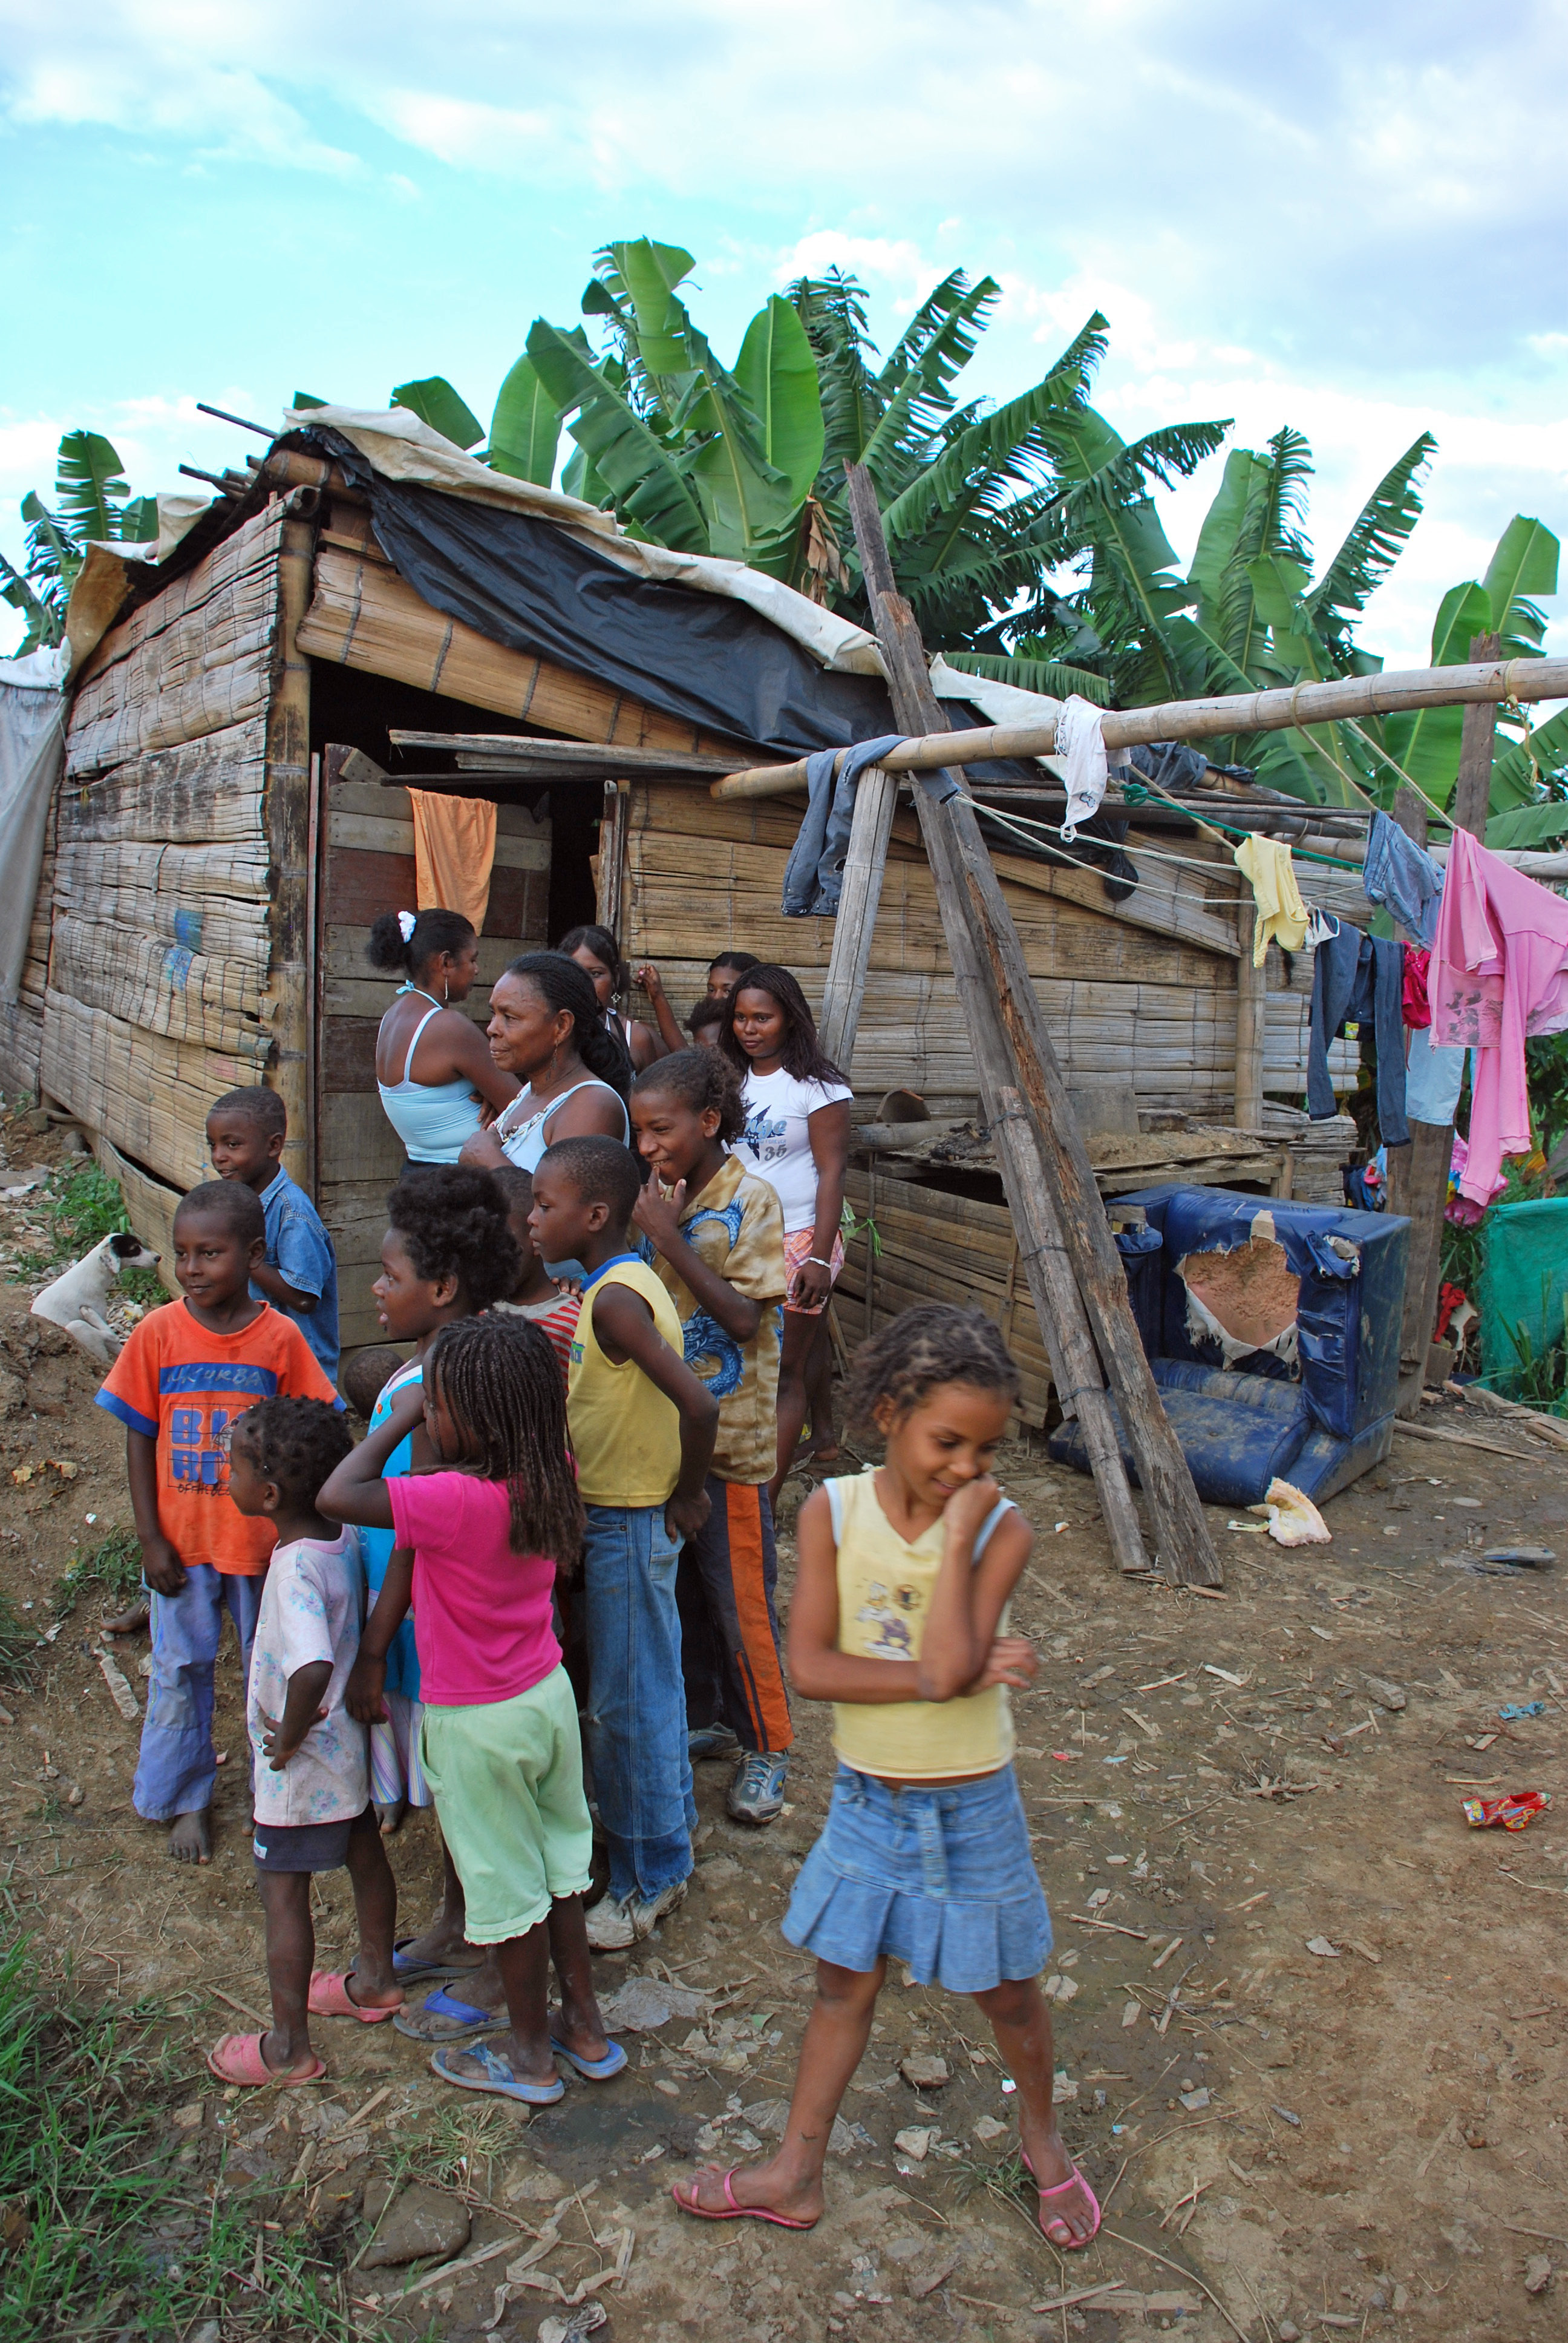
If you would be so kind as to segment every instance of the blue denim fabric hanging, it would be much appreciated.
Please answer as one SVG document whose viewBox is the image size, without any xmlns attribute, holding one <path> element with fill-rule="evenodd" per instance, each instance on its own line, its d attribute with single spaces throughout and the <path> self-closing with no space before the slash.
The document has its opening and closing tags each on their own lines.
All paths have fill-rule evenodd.
<svg viewBox="0 0 1568 2343">
<path fill-rule="evenodd" d="M 1362 884 L 1369 900 L 1386 908 L 1424 947 L 1433 943 L 1444 875 L 1439 865 L 1382 811 L 1375 811 L 1370 827 Z"/>
<path fill-rule="evenodd" d="M 856 787 L 860 774 L 900 744 L 905 736 L 890 735 L 855 744 L 844 752 L 830 749 L 819 752 L 806 760 L 809 807 L 783 875 L 782 908 L 785 917 L 836 916 L 849 840 Z M 844 759 L 835 784 L 834 763 L 841 752 Z"/>
<path fill-rule="evenodd" d="M 1378 1118 L 1383 1144 L 1401 1147 L 1410 1141 L 1405 1105 L 1405 1067 L 1402 1005 L 1404 945 L 1368 936 L 1344 922 L 1338 934 L 1317 948 L 1314 957 L 1307 1092 L 1309 1113 L 1316 1121 L 1336 1113 L 1337 1105 L 1327 1061 L 1328 1045 L 1348 1021 L 1372 1023 L 1376 1047 Z"/>
</svg>

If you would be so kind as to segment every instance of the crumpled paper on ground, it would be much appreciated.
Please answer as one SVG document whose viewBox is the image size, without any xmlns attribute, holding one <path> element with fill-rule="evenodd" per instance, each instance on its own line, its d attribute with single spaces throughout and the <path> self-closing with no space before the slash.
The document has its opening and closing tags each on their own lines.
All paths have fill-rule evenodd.
<svg viewBox="0 0 1568 2343">
<path fill-rule="evenodd" d="M 1247 1508 L 1249 1513 L 1267 1516 L 1268 1535 L 1284 1547 L 1332 1543 L 1332 1534 L 1315 1505 L 1300 1491 L 1283 1480 L 1275 1477 L 1269 1485 L 1262 1503 Z"/>
</svg>

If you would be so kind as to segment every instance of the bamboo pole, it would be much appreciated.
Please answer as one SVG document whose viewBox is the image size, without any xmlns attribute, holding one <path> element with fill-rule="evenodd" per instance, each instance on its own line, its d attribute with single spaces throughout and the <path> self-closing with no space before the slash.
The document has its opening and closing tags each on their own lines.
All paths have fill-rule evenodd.
<svg viewBox="0 0 1568 2343">
<path fill-rule="evenodd" d="M 1104 712 L 1101 728 L 1107 748 L 1282 729 L 1438 706 L 1531 701 L 1568 697 L 1568 658 L 1480 661 L 1464 666 L 1420 669 Z M 929 771 L 982 761 L 1044 756 L 1055 752 L 1056 719 L 1049 717 L 1036 723 L 1006 725 L 909 739 L 882 760 L 889 772 Z M 748 799 L 789 794 L 805 788 L 804 759 L 792 763 L 739 770 L 712 785 L 714 797 Z"/>
<path fill-rule="evenodd" d="M 1238 942 L 1234 1102 L 1233 1111 L 1236 1128 L 1250 1131 L 1262 1128 L 1266 1007 L 1266 968 L 1254 966 L 1253 959 L 1257 906 L 1249 890 L 1243 890 L 1237 909 Z"/>
<path fill-rule="evenodd" d="M 283 1099 L 288 1117 L 283 1165 L 308 1193 L 314 1186 L 314 1086 L 311 1065 L 311 942 L 309 662 L 297 648 L 297 634 L 310 602 L 316 528 L 308 518 L 294 518 L 292 498 L 278 553 L 278 602 L 270 698 L 266 715 L 263 815 L 270 867 L 269 986 L 276 1001 L 273 1032 L 276 1055 L 267 1077 Z"/>
</svg>

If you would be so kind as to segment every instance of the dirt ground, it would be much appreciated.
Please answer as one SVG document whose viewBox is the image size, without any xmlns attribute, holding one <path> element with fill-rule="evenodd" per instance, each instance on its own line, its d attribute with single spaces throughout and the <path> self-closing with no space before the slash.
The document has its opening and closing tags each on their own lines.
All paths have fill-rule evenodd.
<svg viewBox="0 0 1568 2343">
<path fill-rule="evenodd" d="M 95 1372 L 25 1314 L 28 1293 L 3 1287 L 0 1312 L 0 1587 L 51 1642 L 32 1689 L 0 1693 L 0 1879 L 45 1967 L 93 2001 L 161 1996 L 189 2029 L 188 2093 L 168 2110 L 194 2188 L 275 2187 L 268 2218 L 308 2222 L 331 2240 L 357 2318 L 400 2333 L 531 2335 L 586 2278 L 625 2266 L 601 2290 L 609 2338 L 1110 2338 L 1124 2326 L 1287 2343 L 1297 2334 L 1537 2339 L 1560 2334 L 1568 2284 L 1563 2050 L 1568 2033 L 1568 1810 L 1560 1805 L 1523 1835 L 1467 1830 L 1459 1804 L 1467 1794 L 1560 1785 L 1568 1669 L 1568 1456 L 1519 1458 L 1402 1436 L 1389 1463 L 1327 1507 L 1332 1546 L 1287 1553 L 1211 1513 L 1228 1582 L 1218 1600 L 1115 1576 L 1090 1484 L 1014 1443 L 1001 1473 L 1039 1533 L 1016 1614 L 1044 1656 L 1038 1689 L 1016 1701 L 1020 1777 L 1058 1936 L 1050 1968 L 1066 2135 L 1107 2208 L 1101 2241 L 1068 2258 L 1046 2247 L 1018 2189 L 1006 2084 L 974 2006 L 890 1982 L 829 2171 L 829 2213 L 809 2237 L 748 2224 L 700 2229 L 673 2212 L 669 2182 L 714 2152 L 736 2161 L 763 2141 L 789 2089 L 810 1975 L 777 1925 L 825 1805 L 833 1768 L 824 1713 L 802 1706 L 786 1819 L 759 1835 L 724 1819 L 724 1768 L 701 1769 L 699 1865 L 688 1902 L 645 1947 L 602 1963 L 605 1993 L 635 1975 L 700 1996 L 657 2030 L 628 2034 L 629 2071 L 538 2117 L 453 2094 L 393 2030 L 318 2022 L 331 2077 L 322 2092 L 256 2099 L 221 2090 L 200 2065 L 206 2043 L 266 2007 L 260 1914 L 250 1878 L 241 1698 L 232 1644 L 219 1664 L 217 1852 L 209 1870 L 177 1871 L 129 1804 L 136 1740 L 95 1657 L 104 1605 L 91 1592 L 58 1624 L 50 1597 L 74 1554 L 130 1519 L 117 1427 L 91 1403 Z M 405 2170 L 467 2207 L 471 2268 L 347 2268 L 367 2234 L 366 2187 Z M 432 1830 L 418 1820 L 391 1844 L 407 1927 L 424 1918 L 437 1877 Z M 1524 1576 L 1476 1575 L 1465 1563 L 1501 1541 L 1554 1547 L 1559 1567 Z M 317 1897 L 321 1954 L 349 1945 L 347 1882 L 334 1875 Z M 899 2066 L 915 2053 L 944 2060 L 950 2079 L 917 2092 Z M 1509 1442 L 1450 1401 L 1422 1423 Z M 146 1636 L 115 1647 L 138 1705 Z M 1505 1724 L 1499 1707 L 1539 1701 L 1543 1715 Z"/>
</svg>

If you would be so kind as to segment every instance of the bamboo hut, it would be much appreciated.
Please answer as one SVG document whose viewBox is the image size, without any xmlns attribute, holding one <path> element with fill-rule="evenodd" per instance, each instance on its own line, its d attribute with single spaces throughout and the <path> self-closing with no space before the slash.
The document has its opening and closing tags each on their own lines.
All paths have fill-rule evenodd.
<svg viewBox="0 0 1568 2343">
<path fill-rule="evenodd" d="M 167 1255 L 174 1203 L 204 1172 L 206 1108 L 226 1087 L 266 1080 L 288 1105 L 287 1168 L 316 1198 L 338 1247 L 345 1347 L 376 1338 L 369 1288 L 398 1147 L 376 1098 L 373 1039 L 389 993 L 362 959 L 371 918 L 416 902 L 412 813 L 404 783 L 495 800 L 498 837 L 473 1015 L 507 960 L 594 915 L 616 929 L 628 961 L 657 960 L 678 1011 L 701 989 L 709 958 L 729 943 L 789 964 L 819 1000 L 833 922 L 781 915 L 782 871 L 805 800 L 716 801 L 715 774 L 890 729 L 872 639 L 756 573 L 632 544 L 605 514 L 472 463 L 412 418 L 320 411 L 291 417 L 288 433 L 158 559 L 95 548 L 72 601 L 73 691 L 65 761 L 23 995 L 6 1036 L 14 1069 L 80 1121 L 99 1160 L 121 1180 L 137 1231 Z M 1311 961 L 1251 966 L 1251 902 L 1226 855 L 1182 818 L 1129 808 L 1133 887 L 1111 889 L 1102 871 L 1000 850 L 996 862 L 1107 1193 L 1182 1175 L 1302 1194 L 1347 1151 L 1348 1122 L 1308 1128 L 1293 1105 L 1304 1088 Z M 863 1131 L 849 1194 L 860 1224 L 839 1306 L 851 1335 L 924 1293 L 980 1301 L 1001 1322 L 1025 1370 L 1025 1416 L 1043 1419 L 1050 1380 L 986 1136 L 974 1123 L 977 1084 L 917 827 L 898 817 L 850 1073 Z M 947 671 L 941 690 L 993 715 L 996 689 Z M 1057 786 L 1046 768 L 1004 772 L 998 785 L 1027 795 Z M 1336 1081 L 1353 1082 L 1352 1051 L 1337 1047 Z"/>
</svg>

